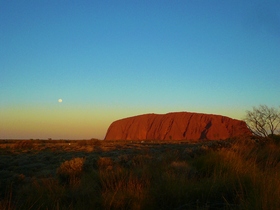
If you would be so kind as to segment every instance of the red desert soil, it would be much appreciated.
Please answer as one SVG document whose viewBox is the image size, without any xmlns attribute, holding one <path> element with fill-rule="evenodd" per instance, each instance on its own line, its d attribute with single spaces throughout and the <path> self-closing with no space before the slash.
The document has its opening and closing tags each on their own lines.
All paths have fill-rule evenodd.
<svg viewBox="0 0 280 210">
<path fill-rule="evenodd" d="M 173 112 L 175 113 L 159 114 L 147 114 L 121 119 L 112 123 L 108 129 L 105 140 L 220 140 L 247 135 L 251 135 L 251 133 L 244 121 L 234 119 L 224 116 L 219 115 L 183 112 Z"/>
</svg>

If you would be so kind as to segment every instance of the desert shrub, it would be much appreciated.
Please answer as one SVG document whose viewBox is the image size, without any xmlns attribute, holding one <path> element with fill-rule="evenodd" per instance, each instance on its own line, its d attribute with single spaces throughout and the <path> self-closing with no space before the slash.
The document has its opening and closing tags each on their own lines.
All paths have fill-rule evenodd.
<svg viewBox="0 0 280 210">
<path fill-rule="evenodd" d="M 95 145 L 96 146 L 100 146 L 102 143 L 102 141 L 97 139 L 91 139 L 91 144 Z"/>
<path fill-rule="evenodd" d="M 68 161 L 63 162 L 57 170 L 57 174 L 59 179 L 61 183 L 66 184 L 74 185 L 79 183 L 82 175 L 84 160 L 85 162 L 85 158 L 83 158 L 77 157 L 79 158 L 75 158 Z"/>
<path fill-rule="evenodd" d="M 85 160 L 83 166 L 84 173 L 85 172 L 92 172 L 90 171 L 95 170 L 99 167 L 97 167 L 98 156 L 92 155 L 88 155 Z"/>
<path fill-rule="evenodd" d="M 143 209 L 143 205 L 145 201 L 149 184 L 149 179 L 143 173 L 141 176 L 133 170 L 129 170 L 120 166 L 116 166 L 113 170 L 103 170 L 99 171 L 100 182 L 101 184 L 103 205 L 104 209 Z"/>
<path fill-rule="evenodd" d="M 63 208 L 59 208 L 63 200 L 62 198 L 66 191 L 66 188 L 58 183 L 58 181 L 54 179 L 34 179 L 33 181 L 28 184 L 24 185 L 17 191 L 17 195 L 14 201 L 15 204 L 17 204 L 17 209 L 21 210 L 26 209 L 61 209 L 65 209 Z"/>
<path fill-rule="evenodd" d="M 77 142 L 78 146 L 97 146 L 101 145 L 101 140 L 96 139 L 93 139 L 89 140 L 78 140 Z"/>
<path fill-rule="evenodd" d="M 34 146 L 34 141 L 32 140 L 21 140 L 17 141 L 14 145 L 14 148 L 17 149 L 32 149 Z"/>
<path fill-rule="evenodd" d="M 100 157 L 97 162 L 98 168 L 101 170 L 105 170 L 103 169 L 108 170 L 112 170 L 113 168 L 113 160 L 109 157 Z"/>
<path fill-rule="evenodd" d="M 129 168 L 130 168 L 132 163 L 131 161 L 132 157 L 129 155 L 125 154 L 123 155 L 119 155 L 118 158 L 118 164 L 122 166 L 122 167 Z"/>
<path fill-rule="evenodd" d="M 12 187 L 14 173 L 10 171 L 6 170 L 1 170 L 0 173 L 0 201 L 2 197 L 3 198 L 6 193 L 7 189 L 11 189 L 11 185 Z"/>
<path fill-rule="evenodd" d="M 79 140 L 77 143 L 78 146 L 88 146 L 89 144 L 89 140 Z"/>
</svg>

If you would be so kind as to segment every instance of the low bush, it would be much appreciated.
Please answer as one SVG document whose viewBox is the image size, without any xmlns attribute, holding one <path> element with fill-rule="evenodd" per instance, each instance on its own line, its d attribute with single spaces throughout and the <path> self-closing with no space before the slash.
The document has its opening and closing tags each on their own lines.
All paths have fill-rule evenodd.
<svg viewBox="0 0 280 210">
<path fill-rule="evenodd" d="M 83 167 L 85 160 L 85 158 L 83 158 L 77 157 L 79 158 L 75 158 L 68 161 L 63 162 L 57 170 L 57 174 L 59 179 L 62 184 L 73 185 L 79 184 L 82 175 Z"/>
<path fill-rule="evenodd" d="M 34 146 L 34 141 L 32 140 L 19 140 L 14 144 L 14 148 L 17 149 L 32 149 Z"/>
</svg>

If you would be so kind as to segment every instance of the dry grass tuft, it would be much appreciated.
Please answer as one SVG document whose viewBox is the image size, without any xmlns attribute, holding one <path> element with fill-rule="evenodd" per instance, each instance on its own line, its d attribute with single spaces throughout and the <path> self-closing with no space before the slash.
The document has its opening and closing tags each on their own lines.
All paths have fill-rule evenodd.
<svg viewBox="0 0 280 210">
<path fill-rule="evenodd" d="M 14 145 L 14 149 L 30 149 L 34 148 L 34 141 L 32 140 L 21 140 L 17 141 Z"/>
<path fill-rule="evenodd" d="M 105 170 L 103 169 L 108 170 L 112 170 L 113 168 L 113 160 L 109 157 L 100 157 L 97 162 L 98 168 L 101 170 Z"/>
<path fill-rule="evenodd" d="M 75 185 L 80 183 L 80 180 L 82 175 L 83 167 L 85 160 L 85 158 L 75 158 L 68 161 L 63 162 L 57 170 L 57 174 L 61 182 L 65 184 Z"/>
</svg>

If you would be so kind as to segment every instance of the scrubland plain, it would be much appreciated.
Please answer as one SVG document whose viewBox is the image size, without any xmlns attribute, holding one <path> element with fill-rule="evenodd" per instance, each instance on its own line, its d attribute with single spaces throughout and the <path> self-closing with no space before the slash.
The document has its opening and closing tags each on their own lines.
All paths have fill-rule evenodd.
<svg viewBox="0 0 280 210">
<path fill-rule="evenodd" d="M 280 209 L 280 145 L 276 139 L 265 139 L 261 141 L 249 138 L 239 138 L 220 141 L 199 141 L 195 142 L 179 141 L 111 141 L 89 140 L 0 140 L 0 209 L 4 210 L 27 209 L 145 209 L 260 209 Z"/>
</svg>

